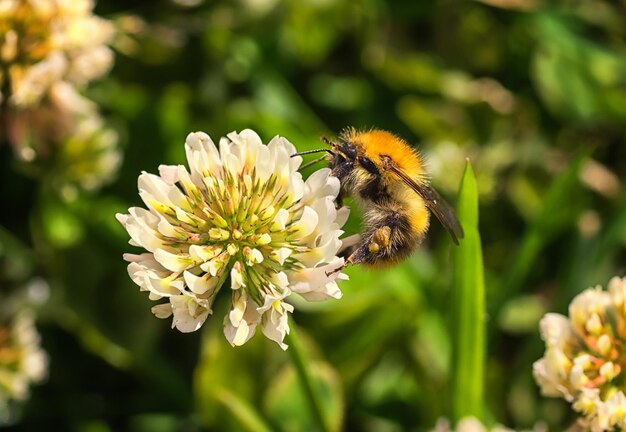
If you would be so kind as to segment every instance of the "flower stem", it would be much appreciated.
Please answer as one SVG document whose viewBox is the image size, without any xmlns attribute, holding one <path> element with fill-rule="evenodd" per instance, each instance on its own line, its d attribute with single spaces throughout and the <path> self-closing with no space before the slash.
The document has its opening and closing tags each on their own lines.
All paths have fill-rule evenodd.
<svg viewBox="0 0 626 432">
<path fill-rule="evenodd" d="M 296 371 L 305 396 L 308 402 L 313 420 L 316 424 L 318 430 L 324 432 L 330 432 L 332 429 L 324 412 L 322 399 L 319 391 L 319 387 L 312 376 L 309 363 L 300 340 L 298 337 L 295 324 L 292 322 L 290 326 L 290 332 L 286 337 L 289 346 L 288 350 L 293 365 Z"/>
</svg>

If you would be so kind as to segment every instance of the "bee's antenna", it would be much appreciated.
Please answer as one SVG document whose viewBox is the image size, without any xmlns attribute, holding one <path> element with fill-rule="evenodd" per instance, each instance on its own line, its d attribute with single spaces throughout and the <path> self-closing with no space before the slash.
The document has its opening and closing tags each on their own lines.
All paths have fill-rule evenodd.
<svg viewBox="0 0 626 432">
<path fill-rule="evenodd" d="M 335 143 L 331 141 L 323 135 L 321 135 L 320 138 L 320 140 L 324 142 L 330 146 L 332 147 L 336 147 L 336 145 Z"/>
<path fill-rule="evenodd" d="M 299 156 L 316 153 L 322 152 L 326 152 L 332 155 L 336 155 L 334 154 L 336 153 L 331 150 L 326 148 L 321 148 L 323 149 L 318 149 L 305 151 L 296 153 L 291 155 L 290 157 Z M 335 148 L 337 145 L 324 136 L 323 135 L 319 137 L 321 138 L 320 139 L 327 144 L 332 148 Z"/>
<path fill-rule="evenodd" d="M 327 152 L 331 154 L 335 154 L 329 149 L 324 148 L 322 149 L 318 149 L 300 152 L 292 154 L 290 157 L 292 157 L 310 154 L 322 152 Z"/>
</svg>

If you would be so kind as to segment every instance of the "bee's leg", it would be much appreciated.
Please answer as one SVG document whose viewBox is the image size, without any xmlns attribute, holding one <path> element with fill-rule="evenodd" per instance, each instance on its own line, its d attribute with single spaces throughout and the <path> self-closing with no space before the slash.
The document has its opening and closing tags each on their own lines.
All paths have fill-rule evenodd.
<svg viewBox="0 0 626 432">
<path fill-rule="evenodd" d="M 347 237 L 342 240 L 342 245 L 337 254 L 340 257 L 345 258 L 344 264 L 337 268 L 329 272 L 326 272 L 326 275 L 329 276 L 340 271 L 348 265 L 352 263 L 349 260 L 352 255 L 353 255 L 355 250 L 359 247 L 362 238 L 360 234 L 354 234 Z"/>
<path fill-rule="evenodd" d="M 343 239 L 342 240 L 342 245 L 337 254 L 340 257 L 346 258 L 350 256 L 356 249 L 361 240 L 361 234 L 354 234 Z"/>
<path fill-rule="evenodd" d="M 392 228 L 388 225 L 384 225 L 374 229 L 365 237 L 366 240 L 357 247 L 351 255 L 347 258 L 346 263 L 348 264 L 371 263 L 375 262 L 378 255 L 384 250 L 388 248 L 391 242 L 392 234 Z"/>
<path fill-rule="evenodd" d="M 326 272 L 326 276 L 329 276 L 340 271 L 349 265 L 348 259 L 353 253 L 357 246 L 360 241 L 361 236 L 358 234 L 350 236 L 343 240 L 343 243 L 337 254 L 338 257 L 344 258 L 344 263 L 340 266 L 331 271 Z"/>
<path fill-rule="evenodd" d="M 375 264 L 379 262 L 389 261 L 390 258 L 398 258 L 397 252 L 404 250 L 411 251 L 406 248 L 407 240 L 402 234 L 403 229 L 407 229 L 407 222 L 405 217 L 400 213 L 396 211 L 389 211 L 385 216 L 376 220 L 367 233 L 363 235 L 362 240 L 356 245 L 354 250 L 345 261 L 344 265 L 327 274 L 329 275 L 335 273 L 352 264 Z"/>
<path fill-rule="evenodd" d="M 298 168 L 298 170 L 302 170 L 307 168 L 310 166 L 315 165 L 315 164 L 323 161 L 328 158 L 326 156 L 322 156 L 322 157 L 308 162 L 302 165 Z"/>
</svg>

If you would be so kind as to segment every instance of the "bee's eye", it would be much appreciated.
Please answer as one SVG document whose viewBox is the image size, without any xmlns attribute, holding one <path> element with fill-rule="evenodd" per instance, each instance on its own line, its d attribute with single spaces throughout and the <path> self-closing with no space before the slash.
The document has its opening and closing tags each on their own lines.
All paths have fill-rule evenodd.
<svg viewBox="0 0 626 432">
<path fill-rule="evenodd" d="M 359 164 L 366 170 L 373 174 L 379 174 L 379 171 L 377 167 L 374 162 L 370 159 L 364 156 L 359 156 L 358 159 Z"/>
<path fill-rule="evenodd" d="M 356 157 L 356 147 L 350 144 L 345 144 L 341 149 L 341 150 L 349 159 L 354 160 Z"/>
</svg>

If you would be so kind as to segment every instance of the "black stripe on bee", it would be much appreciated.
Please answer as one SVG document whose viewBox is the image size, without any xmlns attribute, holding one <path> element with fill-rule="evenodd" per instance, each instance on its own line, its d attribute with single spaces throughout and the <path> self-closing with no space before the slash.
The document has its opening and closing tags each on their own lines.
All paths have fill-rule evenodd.
<svg viewBox="0 0 626 432">
<path fill-rule="evenodd" d="M 375 177 L 370 180 L 361 188 L 357 191 L 362 199 L 371 201 L 376 204 L 384 204 L 392 200 L 390 193 L 384 183 L 380 179 L 380 177 Z"/>
</svg>

